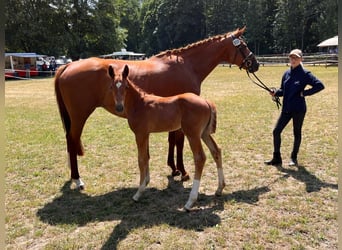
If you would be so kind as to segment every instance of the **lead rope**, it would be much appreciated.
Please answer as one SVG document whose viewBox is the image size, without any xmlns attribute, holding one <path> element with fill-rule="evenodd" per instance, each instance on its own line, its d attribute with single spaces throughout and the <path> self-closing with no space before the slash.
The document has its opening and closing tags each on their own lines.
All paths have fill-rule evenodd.
<svg viewBox="0 0 342 250">
<path fill-rule="evenodd" d="M 253 73 L 252 73 L 254 77 L 258 80 L 258 82 L 254 81 L 251 77 L 247 69 L 246 71 L 248 76 L 252 82 L 261 88 L 271 93 L 274 92 L 275 92 L 276 89 L 272 87 L 270 88 L 266 86 L 268 85 L 266 85 Z M 272 101 L 276 102 L 277 108 L 279 109 L 281 105 L 280 98 L 277 96 L 272 96 Z"/>
</svg>

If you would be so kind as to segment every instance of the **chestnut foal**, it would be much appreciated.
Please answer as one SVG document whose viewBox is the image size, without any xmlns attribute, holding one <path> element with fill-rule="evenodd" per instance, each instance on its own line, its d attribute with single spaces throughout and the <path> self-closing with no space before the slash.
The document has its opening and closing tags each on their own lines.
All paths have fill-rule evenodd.
<svg viewBox="0 0 342 250">
<path fill-rule="evenodd" d="M 209 149 L 217 165 L 218 177 L 218 187 L 215 194 L 220 196 L 225 185 L 222 164 L 221 151 L 211 135 L 216 129 L 216 108 L 214 104 L 192 93 L 186 93 L 168 97 L 164 97 L 148 94 L 138 87 L 128 79 L 129 69 L 127 65 L 120 72 L 111 65 L 109 65 L 108 72 L 113 81 L 111 87 L 115 104 L 115 108 L 118 113 L 122 113 L 127 117 L 129 126 L 134 133 L 138 150 L 138 161 L 140 173 L 140 185 L 133 199 L 137 202 L 150 181 L 149 168 L 149 133 L 174 131 L 181 128 L 188 140 L 193 154 L 195 165 L 195 171 L 192 189 L 188 200 L 184 207 L 188 212 L 197 199 L 202 173 L 206 158 L 202 145 L 201 138 Z"/>
</svg>

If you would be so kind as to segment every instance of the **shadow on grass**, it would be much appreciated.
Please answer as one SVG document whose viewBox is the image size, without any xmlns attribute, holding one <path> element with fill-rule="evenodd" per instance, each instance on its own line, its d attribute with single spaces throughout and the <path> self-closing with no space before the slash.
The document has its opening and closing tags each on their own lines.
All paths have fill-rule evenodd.
<svg viewBox="0 0 342 250">
<path fill-rule="evenodd" d="M 221 223 L 221 218 L 214 212 L 224 210 L 224 203 L 228 201 L 241 202 L 251 204 L 255 203 L 259 200 L 259 196 L 270 191 L 267 186 L 248 190 L 239 191 L 217 197 L 213 195 L 200 194 L 192 212 L 188 213 L 181 209 L 187 200 L 191 189 L 183 187 L 183 182 L 175 181 L 169 176 L 169 184 L 167 188 L 163 190 L 159 190 L 154 188 L 147 188 L 139 202 L 133 202 L 132 197 L 138 188 L 123 188 L 98 196 L 90 196 L 84 193 L 70 188 L 71 182 L 66 182 L 61 189 L 62 195 L 55 198 L 52 202 L 48 203 L 42 208 L 38 210 L 37 215 L 42 221 L 51 225 L 75 224 L 81 226 L 94 221 L 107 221 L 120 220 L 119 224 L 115 226 L 114 230 L 102 249 L 116 249 L 119 242 L 127 237 L 132 230 L 138 228 L 150 228 L 156 225 L 167 224 L 171 226 L 188 230 L 202 231 L 208 227 L 213 227 Z"/>
<path fill-rule="evenodd" d="M 313 174 L 308 171 L 304 166 L 298 166 L 298 169 L 288 169 L 281 166 L 276 166 L 277 169 L 281 172 L 286 174 L 285 178 L 290 176 L 301 182 L 305 183 L 306 187 L 306 190 L 308 193 L 313 192 L 317 192 L 321 190 L 321 188 L 327 188 L 338 189 L 338 185 L 336 184 L 327 183 L 322 181 Z"/>
</svg>

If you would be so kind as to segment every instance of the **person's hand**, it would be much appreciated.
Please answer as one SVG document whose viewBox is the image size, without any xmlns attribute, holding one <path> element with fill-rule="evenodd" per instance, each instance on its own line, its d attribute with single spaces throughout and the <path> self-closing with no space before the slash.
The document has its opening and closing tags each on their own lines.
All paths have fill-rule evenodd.
<svg viewBox="0 0 342 250">
<path fill-rule="evenodd" d="M 271 91 L 268 93 L 273 97 L 274 97 L 276 93 L 277 89 L 273 87 L 270 88 Z"/>
</svg>

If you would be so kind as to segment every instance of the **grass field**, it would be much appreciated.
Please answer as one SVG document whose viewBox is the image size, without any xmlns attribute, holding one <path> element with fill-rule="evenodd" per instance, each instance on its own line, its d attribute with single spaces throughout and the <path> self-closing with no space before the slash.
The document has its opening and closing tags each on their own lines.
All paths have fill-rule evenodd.
<svg viewBox="0 0 342 250">
<path fill-rule="evenodd" d="M 191 213 L 181 211 L 191 190 L 192 180 L 184 183 L 180 182 L 180 177 L 170 178 L 170 169 L 166 166 L 167 146 L 167 133 L 152 134 L 150 140 L 150 165 L 151 181 L 139 203 L 133 202 L 132 197 L 137 189 L 139 174 L 135 141 L 126 120 L 113 116 L 102 109 L 97 109 L 87 121 L 82 137 L 86 156 L 79 158 L 80 172 L 87 188 L 81 192 L 74 189 L 69 180 L 70 171 L 67 165 L 65 136 L 56 106 L 52 78 L 26 81 L 7 81 L 5 94 L 6 160 L 6 249 L 325 249 L 337 249 L 337 209 L 338 151 L 337 146 L 338 114 L 337 107 L 338 71 L 336 67 L 308 67 L 312 72 L 325 83 L 326 89 L 318 94 L 307 98 L 308 110 L 303 128 L 303 137 L 298 167 L 287 167 L 293 141 L 291 124 L 284 130 L 282 150 L 284 165 L 278 168 L 266 166 L 262 162 L 272 157 L 272 130 L 279 112 L 268 94 L 250 82 L 245 73 L 237 69 L 218 66 L 202 84 L 202 96 L 214 101 L 218 108 L 218 127 L 214 137 L 222 149 L 224 170 L 227 184 L 222 197 L 213 196 L 217 186 L 216 166 L 206 149 L 207 159 L 201 183 L 199 199 Z M 257 75 L 269 85 L 279 87 L 281 77 L 286 67 L 276 66 L 272 67 L 261 67 Z M 194 170 L 191 152 L 187 143 L 184 149 L 184 159 L 187 170 L 193 175 Z"/>
</svg>

